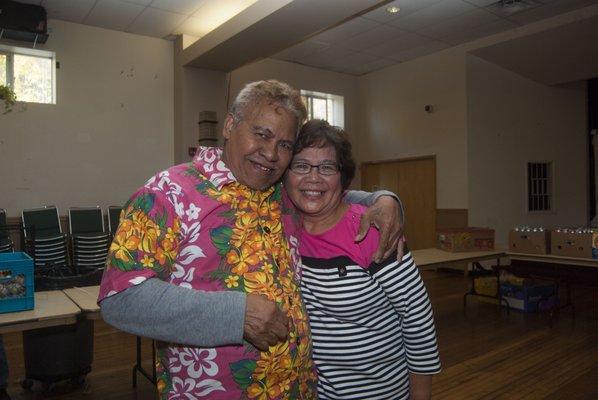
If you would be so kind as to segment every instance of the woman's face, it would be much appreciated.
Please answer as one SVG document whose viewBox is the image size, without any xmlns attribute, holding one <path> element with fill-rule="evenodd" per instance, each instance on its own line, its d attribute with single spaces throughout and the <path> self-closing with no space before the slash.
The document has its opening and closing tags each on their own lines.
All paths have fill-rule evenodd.
<svg viewBox="0 0 598 400">
<path fill-rule="evenodd" d="M 303 175 L 295 172 L 290 168 L 286 174 L 285 179 L 285 186 L 289 196 L 297 208 L 304 214 L 311 217 L 328 216 L 332 214 L 340 204 L 342 196 L 341 176 L 339 171 L 332 175 L 323 175 L 318 172 L 318 168 L 313 167 L 309 173 Z M 314 166 L 319 165 L 338 165 L 335 148 L 329 146 L 320 148 L 316 147 L 311 147 L 303 149 L 300 153 L 296 154 L 291 162 L 291 167 L 296 163 L 306 163 Z"/>
</svg>

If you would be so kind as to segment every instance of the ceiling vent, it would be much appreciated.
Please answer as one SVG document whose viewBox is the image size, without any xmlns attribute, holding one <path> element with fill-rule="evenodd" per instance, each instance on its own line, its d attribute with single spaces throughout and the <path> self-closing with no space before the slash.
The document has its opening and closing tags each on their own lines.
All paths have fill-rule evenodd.
<svg viewBox="0 0 598 400">
<path fill-rule="evenodd" d="M 0 39 L 9 39 L 21 41 L 33 42 L 34 47 L 36 43 L 45 43 L 48 37 L 47 30 L 47 16 L 45 8 L 38 5 L 26 4 L 8 0 L 0 0 Z"/>
<path fill-rule="evenodd" d="M 537 0 L 501 0 L 496 2 L 485 7 L 486 9 L 496 15 L 503 16 L 508 16 L 525 11 L 541 6 L 545 3 Z"/>
</svg>

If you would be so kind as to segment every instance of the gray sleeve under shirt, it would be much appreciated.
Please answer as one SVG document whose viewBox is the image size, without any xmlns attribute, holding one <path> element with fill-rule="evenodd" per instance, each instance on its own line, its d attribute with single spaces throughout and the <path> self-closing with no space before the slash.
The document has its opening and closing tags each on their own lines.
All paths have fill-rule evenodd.
<svg viewBox="0 0 598 400">
<path fill-rule="evenodd" d="M 246 298 L 244 293 L 232 291 L 208 292 L 180 287 L 163 281 L 157 278 L 151 278 L 141 284 L 128 288 L 122 292 L 106 298 L 100 302 L 102 318 L 109 324 L 119 329 L 136 335 L 173 343 L 204 347 L 212 347 L 242 343 Z"/>
<path fill-rule="evenodd" d="M 367 207 L 371 207 L 376 201 L 379 197 L 384 196 L 389 196 L 394 198 L 398 203 L 401 210 L 402 220 L 401 222 L 404 226 L 405 220 L 405 215 L 403 205 L 399 197 L 394 193 L 390 191 L 384 190 L 379 190 L 374 192 L 370 192 L 354 190 L 347 190 L 344 195 L 344 199 L 347 203 L 354 204 L 359 204 Z"/>
<path fill-rule="evenodd" d="M 208 292 L 180 287 L 163 281 L 157 278 L 151 278 L 141 284 L 128 288 L 122 292 L 106 298 L 100 302 L 102 318 L 111 325 L 121 330 L 137 335 L 168 342 L 203 347 L 211 347 L 242 343 L 246 301 L 245 293 L 232 291 Z M 402 202 L 393 192 L 379 191 L 373 193 L 357 191 L 347 191 L 344 198 L 348 202 L 371 206 L 381 195 L 389 195 L 397 200 L 402 210 Z"/>
</svg>

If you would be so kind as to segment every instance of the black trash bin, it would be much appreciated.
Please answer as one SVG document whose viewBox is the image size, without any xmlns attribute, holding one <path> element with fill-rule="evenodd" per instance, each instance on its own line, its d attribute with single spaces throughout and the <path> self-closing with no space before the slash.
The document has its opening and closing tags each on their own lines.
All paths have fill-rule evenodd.
<svg viewBox="0 0 598 400">
<path fill-rule="evenodd" d="M 78 388 L 85 382 L 85 376 L 90 372 L 93 358 L 94 321 L 83 318 L 79 318 L 75 324 L 37 329 L 23 332 L 23 342 L 25 361 L 25 379 L 22 383 L 23 388 L 31 389 L 35 380 L 42 383 L 44 393 L 53 392 L 54 388 L 59 382 L 67 381 L 67 388 Z M 101 278 L 102 270 L 96 269 L 75 268 L 67 266 L 50 266 L 36 270 L 35 279 L 35 285 L 36 291 L 51 290 L 60 290 L 75 287 L 87 286 L 97 284 Z"/>
</svg>

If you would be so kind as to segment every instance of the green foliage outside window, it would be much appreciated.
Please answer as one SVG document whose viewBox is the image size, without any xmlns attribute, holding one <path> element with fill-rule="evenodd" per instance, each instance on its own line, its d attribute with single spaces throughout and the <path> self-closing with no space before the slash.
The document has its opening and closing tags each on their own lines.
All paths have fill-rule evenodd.
<svg viewBox="0 0 598 400">
<path fill-rule="evenodd" d="M 12 106 L 15 104 L 16 100 L 16 95 L 15 93 L 10 87 L 0 84 L 0 98 L 4 103 L 4 110 L 3 114 L 5 114 L 12 111 Z"/>
</svg>

